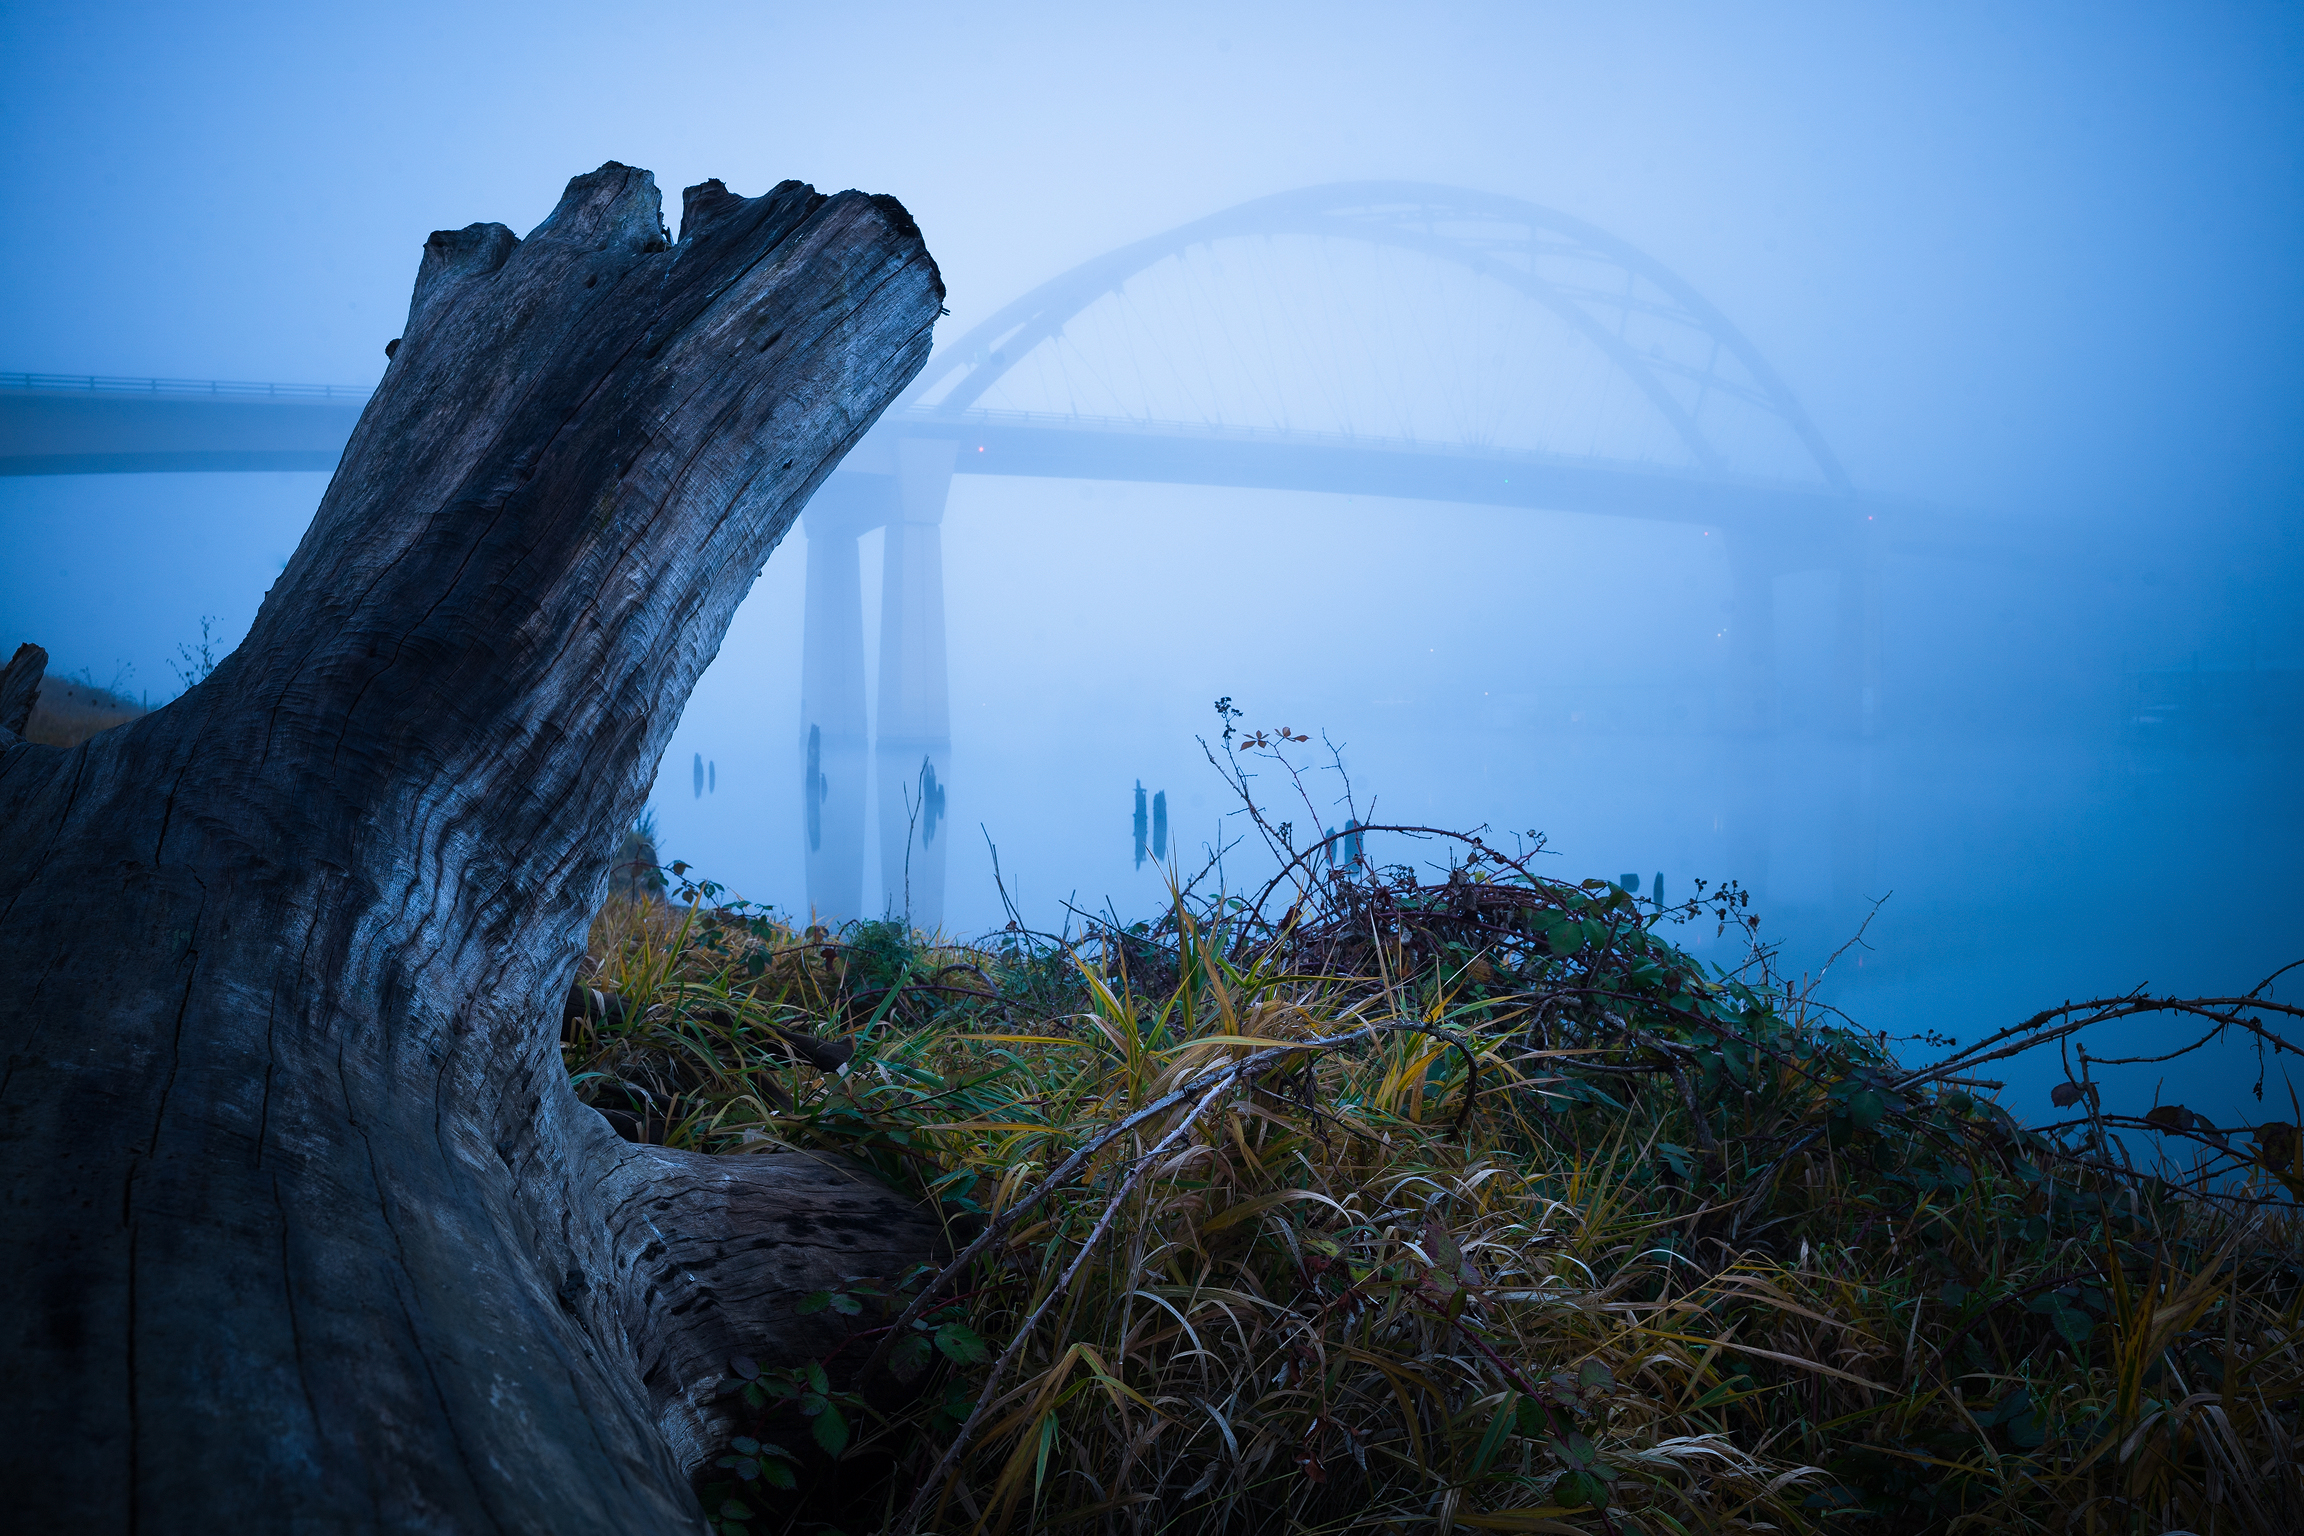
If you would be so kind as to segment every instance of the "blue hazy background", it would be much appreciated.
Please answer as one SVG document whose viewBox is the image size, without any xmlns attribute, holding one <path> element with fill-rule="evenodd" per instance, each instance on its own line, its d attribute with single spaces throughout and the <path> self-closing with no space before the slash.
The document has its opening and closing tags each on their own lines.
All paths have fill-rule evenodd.
<svg viewBox="0 0 2304 1536">
<path fill-rule="evenodd" d="M 2174 740 L 2136 728 L 2140 673 L 2290 673 L 2303 667 L 2304 13 L 2288 5 L 1220 6 L 309 5 L 11 5 L 0 11 L 0 112 L 15 233 L 0 241 L 0 368 L 31 371 L 364 384 L 379 375 L 427 232 L 487 219 L 529 229 L 573 174 L 613 158 L 652 169 L 668 194 L 712 175 L 751 195 L 786 177 L 897 194 L 918 218 L 951 292 L 944 340 L 1078 261 L 1249 198 L 1321 182 L 1397 177 L 1508 194 L 1585 218 L 1660 259 L 1729 316 L 1795 391 L 1863 491 L 2038 525 L 2054 555 L 2014 566 L 1903 559 L 1888 570 L 1883 739 L 1848 744 L 1813 726 L 1832 594 L 1796 576 L 1777 584 L 1786 728 L 1758 744 L 1679 724 L 1616 726 L 1576 702 L 1679 696 L 1716 676 L 1726 568 L 1699 528 L 1343 497 L 975 477 L 956 480 L 944 528 L 954 717 L 952 923 L 995 923 L 988 840 L 1032 920 L 1059 923 L 1062 903 L 1149 912 L 1162 877 L 1129 857 L 1133 784 L 1166 790 L 1184 850 L 1216 838 L 1228 802 L 1195 743 L 1222 693 L 1260 725 L 1327 731 L 1387 815 L 1546 832 L 1558 874 L 1743 880 L 1793 971 L 1813 970 L 1888 896 L 1821 994 L 1876 1028 L 1972 1035 L 2063 999 L 2128 990 L 2238 991 L 2303 953 L 2299 723 L 2286 705 Z M 57 667 L 164 699 L 204 615 L 235 641 L 311 515 L 324 475 L 122 476 L 0 480 L 0 644 L 39 639 Z M 769 566 L 684 716 L 656 796 L 665 849 L 759 900 L 801 907 L 797 733 L 800 535 Z M 2232 1050 L 2170 1070 L 2162 1096 L 2254 1120 L 2254 1057 Z M 1827 809 L 1855 787 L 1875 841 L 1859 890 L 1835 874 Z M 2011 1079 L 2017 1109 L 2044 1113 L 2045 1063 Z M 693 756 L 715 765 L 711 794 L 690 793 Z"/>
</svg>

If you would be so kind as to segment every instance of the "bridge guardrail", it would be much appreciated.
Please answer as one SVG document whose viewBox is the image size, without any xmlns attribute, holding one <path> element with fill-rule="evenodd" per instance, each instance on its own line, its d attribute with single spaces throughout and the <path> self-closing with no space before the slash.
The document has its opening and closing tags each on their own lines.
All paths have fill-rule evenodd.
<svg viewBox="0 0 2304 1536">
<path fill-rule="evenodd" d="M 331 400 L 349 402 L 365 401 L 373 392 L 373 386 L 186 380 L 0 371 L 0 390 L 189 396 L 236 400 L 273 399 L 288 401 Z"/>
<path fill-rule="evenodd" d="M 883 417 L 880 427 L 949 434 L 975 429 L 1021 428 L 1037 431 L 1068 431 L 1298 447 L 1339 448 L 1391 453 L 1445 456 L 1512 466 L 1598 467 L 1709 484 L 1741 485 L 1842 501 L 1848 494 L 1818 479 L 1792 480 L 1723 471 L 1650 458 L 1617 460 L 1555 451 L 1318 430 L 983 407 L 947 414 L 930 407 L 915 406 Z"/>
</svg>

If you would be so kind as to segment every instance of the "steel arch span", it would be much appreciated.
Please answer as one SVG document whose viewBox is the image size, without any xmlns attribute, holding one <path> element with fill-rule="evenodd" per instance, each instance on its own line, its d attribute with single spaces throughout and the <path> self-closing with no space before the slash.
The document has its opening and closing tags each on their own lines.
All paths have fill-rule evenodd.
<svg viewBox="0 0 2304 1536">
<path fill-rule="evenodd" d="M 1639 394 L 1682 447 L 1697 478 L 1736 477 L 1735 454 L 1720 443 L 1705 414 L 1724 405 L 1770 421 L 1796 449 L 1798 463 L 1785 479 L 1805 491 L 1849 492 L 1849 478 L 1795 396 L 1747 338 L 1688 283 L 1648 254 L 1583 220 L 1520 199 L 1429 184 L 1363 181 L 1310 188 L 1256 199 L 1108 252 L 1059 275 L 1006 306 L 939 353 L 908 392 L 900 416 L 907 432 L 939 423 L 965 429 L 987 395 L 1034 353 L 1052 347 L 1084 312 L 1158 266 L 1202 247 L 1255 236 L 1306 236 L 1391 248 L 1453 265 L 1535 304 L 1596 352 Z M 1220 432 L 1248 423 L 1162 423 L 1161 428 Z M 1429 453 L 1479 446 L 1428 442 L 1413 445 Z"/>
</svg>

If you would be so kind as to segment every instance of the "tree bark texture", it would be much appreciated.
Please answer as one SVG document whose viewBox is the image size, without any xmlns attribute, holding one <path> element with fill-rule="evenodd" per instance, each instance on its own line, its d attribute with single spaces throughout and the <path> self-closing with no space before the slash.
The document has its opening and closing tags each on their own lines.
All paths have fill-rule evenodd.
<svg viewBox="0 0 2304 1536">
<path fill-rule="evenodd" d="M 25 643 L 19 646 L 5 669 L 0 669 L 0 731 L 15 736 L 24 731 L 37 698 L 48 658 L 44 649 L 35 644 Z"/>
<path fill-rule="evenodd" d="M 712 1158 L 625 1143 L 570 1092 L 557 1050 L 557 1020 L 621 831 L 641 809 L 666 740 L 739 601 L 814 489 L 925 360 L 943 286 L 913 222 L 895 200 L 787 184 L 748 200 L 711 181 L 686 193 L 681 240 L 669 242 L 650 175 L 614 163 L 579 178 L 525 242 L 495 224 L 430 237 L 403 336 L 309 530 L 237 651 L 176 703 L 67 751 L 0 738 L 0 1151 L 5 1505 L 20 1530 L 696 1532 L 703 1522 L 686 1477 L 711 1444 L 716 1390 L 730 1354 L 806 1359 L 832 1342 L 791 1303 L 845 1275 L 889 1275 L 926 1253 L 931 1230 L 912 1206 L 830 1159 Z"/>
</svg>

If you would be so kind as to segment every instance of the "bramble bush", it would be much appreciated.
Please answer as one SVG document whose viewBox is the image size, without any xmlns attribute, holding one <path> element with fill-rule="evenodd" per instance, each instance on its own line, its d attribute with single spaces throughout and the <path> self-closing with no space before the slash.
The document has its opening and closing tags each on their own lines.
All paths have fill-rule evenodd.
<svg viewBox="0 0 2304 1536">
<path fill-rule="evenodd" d="M 2062 1006 L 1914 1066 L 1777 973 L 1742 891 L 1704 886 L 1673 907 L 1605 882 L 1550 880 L 1484 835 L 1376 825 L 1302 839 L 1255 800 L 1244 758 L 1276 761 L 1301 795 L 1295 733 L 1244 733 L 1229 710 L 1212 752 L 1281 870 L 1255 893 L 1179 876 L 1166 914 L 956 943 L 890 922 L 799 929 L 676 870 L 674 901 L 612 901 L 595 926 L 584 986 L 615 1003 L 573 1012 L 563 1043 L 577 1091 L 634 1136 L 718 1153 L 840 1152 L 945 1213 L 952 1260 L 809 1298 L 853 1320 L 835 1356 L 782 1372 L 729 1362 L 729 1446 L 698 1482 L 724 1536 L 793 1530 L 1343 1531 L 1403 1527 L 1497 1531 L 2289 1532 L 2299 1520 L 2304 1157 L 2292 1122 L 2221 1128 L 2176 1105 L 2128 1116 L 2107 1106 L 2089 1030 L 2146 1013 L 2198 1021 L 2202 1041 L 2239 1033 L 2276 1059 L 2298 1010 L 2263 986 L 2229 998 L 2118 997 Z M 1992 1063 L 2048 1047 L 2076 1062 L 2055 1124 L 2028 1128 L 1995 1096 Z M 1702 964 L 1669 937 L 1692 921 L 1751 940 L 1741 967 Z M 1453 847 L 1441 877 L 1368 863 L 1362 839 Z"/>
</svg>

